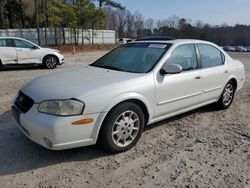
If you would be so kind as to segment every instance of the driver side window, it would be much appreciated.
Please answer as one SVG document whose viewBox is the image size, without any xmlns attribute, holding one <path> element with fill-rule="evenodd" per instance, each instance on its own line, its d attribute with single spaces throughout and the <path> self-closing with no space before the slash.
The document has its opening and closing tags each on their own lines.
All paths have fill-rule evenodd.
<svg viewBox="0 0 250 188">
<path fill-rule="evenodd" d="M 25 41 L 20 40 L 16 39 L 14 39 L 15 45 L 17 48 L 34 48 L 34 45 L 31 44 Z"/>
<path fill-rule="evenodd" d="M 177 64 L 181 66 L 183 70 L 183 71 L 194 70 L 198 68 L 197 61 L 196 53 L 195 48 L 193 44 L 188 44 L 186 45 L 182 45 L 176 48 L 173 52 L 170 57 L 167 61 L 168 64 Z"/>
</svg>

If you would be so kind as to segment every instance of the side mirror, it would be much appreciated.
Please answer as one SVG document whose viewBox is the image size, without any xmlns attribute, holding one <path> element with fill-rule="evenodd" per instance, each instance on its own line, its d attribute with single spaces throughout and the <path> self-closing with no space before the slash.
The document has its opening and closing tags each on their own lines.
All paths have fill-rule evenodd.
<svg viewBox="0 0 250 188">
<path fill-rule="evenodd" d="M 180 65 L 176 64 L 164 64 L 164 65 L 160 71 L 160 72 L 162 75 L 169 74 L 176 74 L 182 72 L 182 67 Z"/>
<path fill-rule="evenodd" d="M 39 49 L 37 46 L 33 46 L 34 47 L 30 48 L 34 50 Z"/>
</svg>

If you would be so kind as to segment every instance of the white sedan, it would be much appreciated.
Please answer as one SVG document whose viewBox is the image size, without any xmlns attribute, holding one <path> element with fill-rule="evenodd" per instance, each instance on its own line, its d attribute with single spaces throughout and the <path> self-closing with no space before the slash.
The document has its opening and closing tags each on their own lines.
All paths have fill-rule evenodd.
<svg viewBox="0 0 250 188">
<path fill-rule="evenodd" d="M 92 64 L 60 71 L 36 78 L 22 87 L 14 100 L 12 110 L 22 132 L 33 141 L 49 149 L 56 150 L 92 145 L 99 141 L 106 150 L 116 153 L 126 151 L 135 145 L 143 132 L 145 126 L 162 120 L 215 102 L 220 109 L 226 109 L 231 105 L 236 91 L 242 88 L 245 79 L 244 68 L 241 62 L 234 60 L 225 52 L 215 44 L 208 42 L 196 40 L 153 40 L 147 39 L 125 44 L 113 50 Z"/>
<path fill-rule="evenodd" d="M 54 69 L 58 65 L 60 65 L 64 63 L 64 57 L 60 51 L 58 50 L 48 48 L 44 48 L 40 47 L 33 43 L 24 39 L 13 37 L 0 37 L 0 67 L 3 67 L 9 65 L 41 65 L 41 64 L 50 69 Z"/>
</svg>

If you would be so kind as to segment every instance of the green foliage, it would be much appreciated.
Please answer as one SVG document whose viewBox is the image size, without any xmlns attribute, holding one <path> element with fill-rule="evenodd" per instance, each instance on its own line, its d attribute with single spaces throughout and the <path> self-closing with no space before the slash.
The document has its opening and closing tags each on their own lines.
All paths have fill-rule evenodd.
<svg viewBox="0 0 250 188">
<path fill-rule="evenodd" d="M 11 28 L 26 27 L 22 22 L 27 22 L 27 27 L 53 27 L 86 28 L 90 28 L 95 27 L 102 28 L 104 25 L 104 21 L 106 17 L 105 11 L 96 7 L 94 3 L 90 0 L 1 0 L 0 5 L 0 12 L 1 20 L 6 20 L 5 25 L 1 22 L 0 28 Z M 120 6 L 120 4 L 107 0 L 109 1 L 105 1 L 105 5 L 114 6 Z"/>
</svg>

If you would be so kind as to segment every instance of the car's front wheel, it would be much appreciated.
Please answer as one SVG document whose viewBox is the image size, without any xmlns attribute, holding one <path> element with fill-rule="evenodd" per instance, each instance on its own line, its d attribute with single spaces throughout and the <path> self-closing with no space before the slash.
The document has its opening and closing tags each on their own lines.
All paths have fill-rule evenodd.
<svg viewBox="0 0 250 188">
<path fill-rule="evenodd" d="M 43 65 L 44 64 L 46 68 L 51 69 L 53 69 L 57 67 L 58 61 L 57 57 L 50 55 L 52 56 L 46 56 L 43 61 Z"/>
<path fill-rule="evenodd" d="M 236 87 L 233 81 L 231 79 L 226 85 L 220 98 L 218 102 L 217 103 L 219 108 L 221 109 L 225 109 L 229 108 L 233 101 L 236 88 Z"/>
<path fill-rule="evenodd" d="M 144 128 L 145 120 L 143 112 L 141 108 L 137 105 L 133 103 L 129 102 L 127 103 L 122 103 L 111 110 L 105 119 L 105 120 L 100 131 L 99 140 L 100 144 L 108 151 L 113 153 L 117 153 L 125 151 L 133 147 L 138 141 L 142 133 Z"/>
</svg>

